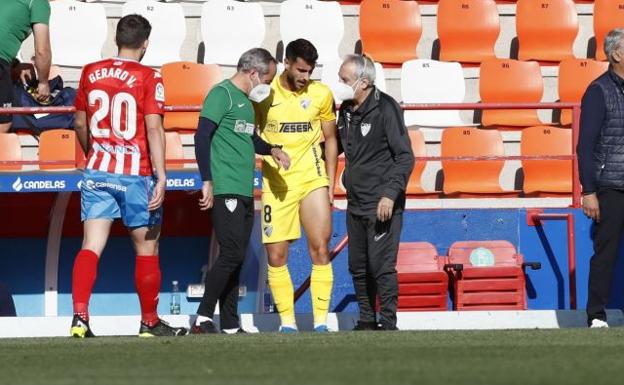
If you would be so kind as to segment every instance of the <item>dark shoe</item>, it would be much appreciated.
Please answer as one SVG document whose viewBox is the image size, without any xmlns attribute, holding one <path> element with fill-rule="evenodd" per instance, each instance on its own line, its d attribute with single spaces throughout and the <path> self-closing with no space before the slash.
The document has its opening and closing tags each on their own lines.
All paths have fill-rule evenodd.
<svg viewBox="0 0 624 385">
<path fill-rule="evenodd" d="M 374 322 L 358 321 L 356 325 L 352 330 L 355 331 L 371 331 L 378 330 L 378 324 Z"/>
<path fill-rule="evenodd" d="M 95 337 L 89 326 L 89 322 L 85 320 L 76 314 L 73 318 L 70 330 L 70 335 L 75 338 L 91 338 Z"/>
<path fill-rule="evenodd" d="M 216 326 L 213 321 L 208 320 L 203 322 L 202 322 L 198 325 L 194 325 L 190 331 L 194 334 L 218 334 L 222 332 L 216 327 Z"/>
<path fill-rule="evenodd" d="M 155 337 L 178 336 L 183 336 L 188 334 L 188 329 L 181 327 L 173 327 L 163 320 L 159 319 L 157 323 L 153 326 L 149 326 L 142 322 L 140 328 L 139 333 L 139 337 Z"/>
<path fill-rule="evenodd" d="M 378 328 L 377 330 L 388 331 L 397 331 L 399 330 L 397 326 L 396 325 L 381 323 Z"/>
</svg>

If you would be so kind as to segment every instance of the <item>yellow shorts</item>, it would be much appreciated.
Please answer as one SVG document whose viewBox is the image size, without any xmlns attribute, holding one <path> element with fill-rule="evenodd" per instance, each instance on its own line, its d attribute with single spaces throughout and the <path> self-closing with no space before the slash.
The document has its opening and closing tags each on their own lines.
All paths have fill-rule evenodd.
<svg viewBox="0 0 624 385">
<path fill-rule="evenodd" d="M 280 192 L 262 191 L 262 207 L 261 211 L 262 229 L 262 239 L 263 243 L 273 243 L 298 239 L 301 235 L 301 226 L 299 214 L 300 204 L 307 195 L 318 188 L 328 187 L 328 182 L 327 178 L 319 178 L 296 189 Z"/>
</svg>

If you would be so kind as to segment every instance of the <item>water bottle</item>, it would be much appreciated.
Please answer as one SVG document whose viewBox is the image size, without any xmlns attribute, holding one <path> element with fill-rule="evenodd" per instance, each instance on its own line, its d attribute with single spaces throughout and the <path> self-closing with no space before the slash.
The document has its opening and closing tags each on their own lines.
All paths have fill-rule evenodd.
<svg viewBox="0 0 624 385">
<path fill-rule="evenodd" d="M 180 313 L 180 294 L 179 290 L 178 281 L 173 281 L 172 284 L 172 289 L 170 303 L 170 314 L 175 315 L 181 314 Z"/>
<path fill-rule="evenodd" d="M 263 294 L 263 301 L 264 313 L 273 313 L 274 311 L 274 305 L 268 281 L 267 279 L 265 286 Z"/>
</svg>

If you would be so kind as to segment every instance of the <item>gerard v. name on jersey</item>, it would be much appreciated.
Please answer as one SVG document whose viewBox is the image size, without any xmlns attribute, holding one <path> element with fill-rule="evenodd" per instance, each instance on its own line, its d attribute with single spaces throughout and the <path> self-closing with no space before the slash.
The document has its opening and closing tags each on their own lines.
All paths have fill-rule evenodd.
<svg viewBox="0 0 624 385">
<path fill-rule="evenodd" d="M 98 80 L 109 78 L 115 78 L 125 82 L 127 81 L 127 86 L 132 87 L 137 80 L 135 76 L 131 76 L 128 72 L 120 68 L 108 68 L 104 67 L 97 70 L 89 74 L 88 78 L 90 83 L 94 83 Z"/>
</svg>

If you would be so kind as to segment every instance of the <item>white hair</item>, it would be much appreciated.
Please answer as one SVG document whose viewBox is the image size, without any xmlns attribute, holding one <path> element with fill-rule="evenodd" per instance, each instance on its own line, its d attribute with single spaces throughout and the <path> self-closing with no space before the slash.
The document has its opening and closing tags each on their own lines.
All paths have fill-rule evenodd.
<svg viewBox="0 0 624 385">
<path fill-rule="evenodd" d="M 617 28 L 610 31 L 606 37 L 604 43 L 604 51 L 610 63 L 613 64 L 614 60 L 612 56 L 613 52 L 617 51 L 621 46 L 622 37 L 624 36 L 624 29 L 621 28 Z"/>
<path fill-rule="evenodd" d="M 371 85 L 375 83 L 376 76 L 376 72 L 375 68 L 374 63 L 369 57 L 361 55 L 355 54 L 350 54 L 345 57 L 343 64 L 349 63 L 353 63 L 356 67 L 356 74 L 358 78 L 366 79 Z"/>
</svg>

